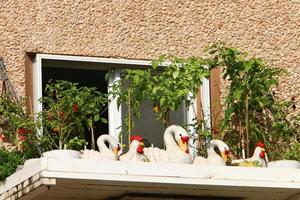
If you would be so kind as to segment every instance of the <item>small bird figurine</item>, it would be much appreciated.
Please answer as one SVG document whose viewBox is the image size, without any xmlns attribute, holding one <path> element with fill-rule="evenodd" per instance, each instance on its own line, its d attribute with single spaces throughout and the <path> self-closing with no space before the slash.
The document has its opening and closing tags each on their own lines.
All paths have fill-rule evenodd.
<svg viewBox="0 0 300 200">
<path fill-rule="evenodd" d="M 207 151 L 207 158 L 206 158 L 199 156 L 195 157 L 193 164 L 202 165 L 218 165 L 225 166 L 227 162 L 229 154 L 230 154 L 229 146 L 222 141 L 220 140 L 211 140 L 209 143 L 209 145 Z"/>
<path fill-rule="evenodd" d="M 146 162 L 150 162 L 144 154 L 144 146 L 143 139 L 142 137 L 137 135 L 133 135 L 130 139 L 131 144 L 130 142 L 129 150 L 128 152 L 120 156 L 119 159 L 121 161 L 135 161 Z"/>
<path fill-rule="evenodd" d="M 166 148 L 166 150 L 157 148 L 158 147 L 149 147 L 144 149 L 145 151 L 145 156 L 151 161 L 149 162 L 167 163 L 188 164 L 192 163 L 192 159 L 188 146 L 189 136 L 186 130 L 180 126 L 176 125 L 171 125 L 165 130 L 164 135 L 164 141 Z"/>
<path fill-rule="evenodd" d="M 82 151 L 81 152 L 80 158 L 90 160 L 118 160 L 118 152 L 120 151 L 121 147 L 119 143 L 115 138 L 110 135 L 106 134 L 103 134 L 105 135 L 101 135 L 97 140 L 97 144 L 99 149 L 99 152 L 94 150 L 90 150 L 86 149 Z M 109 145 L 109 147 L 106 146 L 106 143 L 110 144 Z"/>
<path fill-rule="evenodd" d="M 251 167 L 267 167 L 267 160 L 265 150 L 265 146 L 262 142 L 258 142 L 254 151 L 253 156 L 247 159 L 243 159 L 233 160 L 232 159 L 231 164 L 240 166 Z"/>
</svg>

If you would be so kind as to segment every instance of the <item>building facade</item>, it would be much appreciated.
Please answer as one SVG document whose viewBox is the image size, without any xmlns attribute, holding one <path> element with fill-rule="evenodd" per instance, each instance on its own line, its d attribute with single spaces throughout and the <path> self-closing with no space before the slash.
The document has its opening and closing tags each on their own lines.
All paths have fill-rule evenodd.
<svg viewBox="0 0 300 200">
<path fill-rule="evenodd" d="M 8 0 L 1 2 L 0 13 L 0 56 L 5 60 L 12 83 L 17 89 L 19 95 L 24 95 L 26 89 L 25 56 L 29 53 L 33 56 L 37 53 L 41 53 L 65 55 L 77 55 L 110 58 L 119 58 L 149 60 L 157 58 L 160 54 L 168 54 L 185 57 L 203 55 L 203 49 L 215 41 L 223 41 L 227 44 L 248 52 L 252 55 L 260 57 L 273 65 L 286 68 L 291 73 L 282 79 L 279 92 L 282 97 L 288 99 L 294 95 L 299 102 L 300 74 L 300 4 L 299 0 L 271 1 L 221 1 L 217 0 L 205 1 L 84 1 L 44 1 L 38 0 L 22 1 Z"/>
</svg>

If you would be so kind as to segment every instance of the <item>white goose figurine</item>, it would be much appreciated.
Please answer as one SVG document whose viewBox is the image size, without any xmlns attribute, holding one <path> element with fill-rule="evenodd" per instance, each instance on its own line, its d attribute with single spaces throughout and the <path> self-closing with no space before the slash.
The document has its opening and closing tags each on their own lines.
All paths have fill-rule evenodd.
<svg viewBox="0 0 300 200">
<path fill-rule="evenodd" d="M 109 135 L 105 134 L 103 135 L 102 135 L 97 139 L 97 143 L 99 151 L 100 152 L 93 150 L 88 150 L 88 149 L 81 151 L 81 155 L 79 156 L 83 159 L 94 160 L 118 160 L 118 153 L 121 148 L 120 149 L 120 145 L 116 139 Z M 106 145 L 105 143 L 106 141 L 109 145 L 109 149 Z"/>
<path fill-rule="evenodd" d="M 258 142 L 254 151 L 253 156 L 247 159 L 243 159 L 233 160 L 232 159 L 231 164 L 235 165 L 244 166 L 253 166 L 253 164 L 256 164 L 256 167 L 267 167 L 267 158 L 265 152 L 265 146 L 263 143 L 259 142 L 259 144 Z"/>
<path fill-rule="evenodd" d="M 209 148 L 208 146 L 207 153 L 208 157 L 206 158 L 199 156 L 195 157 L 193 164 L 206 165 L 218 165 L 225 166 L 228 159 L 228 156 L 230 153 L 228 145 L 223 142 L 224 141 L 218 140 L 211 140 L 209 143 Z M 216 147 L 218 152 L 219 151 L 221 155 L 219 155 L 216 151 Z"/>
<path fill-rule="evenodd" d="M 176 125 L 172 125 L 167 128 L 164 133 L 164 140 L 166 148 L 166 150 L 161 149 L 154 147 L 144 148 L 144 152 L 145 156 L 149 159 L 150 162 L 154 162 L 175 163 L 181 163 L 188 164 L 192 163 L 192 159 L 190 154 L 189 153 L 188 144 L 189 136 L 185 129 L 181 127 Z"/>
<path fill-rule="evenodd" d="M 143 139 L 141 136 L 135 135 L 130 138 L 131 143 L 130 144 L 129 151 L 125 154 L 121 155 L 119 158 L 120 161 L 135 161 L 148 162 L 148 159 L 145 157 L 144 152 L 144 146 Z"/>
</svg>

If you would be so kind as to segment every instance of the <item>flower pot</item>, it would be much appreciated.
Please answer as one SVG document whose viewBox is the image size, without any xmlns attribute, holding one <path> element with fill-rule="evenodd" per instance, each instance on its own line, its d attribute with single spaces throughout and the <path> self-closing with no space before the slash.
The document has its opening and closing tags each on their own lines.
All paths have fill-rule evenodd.
<svg viewBox="0 0 300 200">
<path fill-rule="evenodd" d="M 273 161 L 268 163 L 268 167 L 271 168 L 287 168 L 300 169 L 300 162 L 295 160 L 279 160 L 277 161 Z"/>
<path fill-rule="evenodd" d="M 68 158 L 79 159 L 80 157 L 80 153 L 79 151 L 71 150 L 53 150 L 45 152 L 43 154 L 44 159 L 45 158 L 65 158 L 63 159 Z"/>
</svg>

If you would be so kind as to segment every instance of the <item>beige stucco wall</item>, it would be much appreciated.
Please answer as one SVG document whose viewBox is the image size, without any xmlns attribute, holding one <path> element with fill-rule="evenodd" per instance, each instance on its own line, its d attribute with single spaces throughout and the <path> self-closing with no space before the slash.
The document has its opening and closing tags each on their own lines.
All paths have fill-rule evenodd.
<svg viewBox="0 0 300 200">
<path fill-rule="evenodd" d="M 164 53 L 182 56 L 201 56 L 203 48 L 213 42 L 221 40 L 232 46 L 235 46 L 253 55 L 261 57 L 274 65 L 287 68 L 291 72 L 281 83 L 281 93 L 283 98 L 290 98 L 294 95 L 299 102 L 300 100 L 300 0 L 208 0 L 204 1 L 172 0 L 134 0 L 130 1 L 122 0 L 107 1 L 85 0 L 0 0 L 0 57 L 4 58 L 8 67 L 9 74 L 20 96 L 24 94 L 25 86 L 25 72 L 24 61 L 26 52 L 39 52 L 55 54 L 64 54 L 136 59 L 153 59 Z"/>
</svg>

